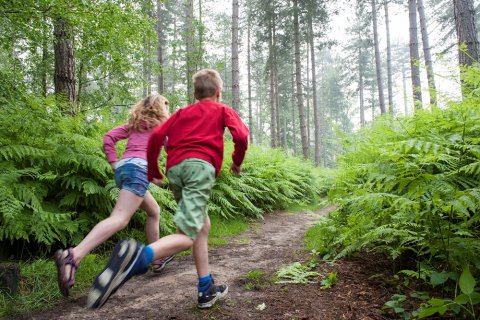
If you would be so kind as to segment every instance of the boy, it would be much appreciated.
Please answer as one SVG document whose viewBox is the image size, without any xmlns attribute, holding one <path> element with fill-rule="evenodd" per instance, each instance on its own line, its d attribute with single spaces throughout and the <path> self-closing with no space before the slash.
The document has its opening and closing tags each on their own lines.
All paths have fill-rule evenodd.
<svg viewBox="0 0 480 320">
<path fill-rule="evenodd" d="M 193 246 L 193 252 L 198 278 L 198 308 L 208 308 L 214 305 L 216 301 L 225 297 L 228 291 L 227 285 L 215 285 L 208 266 L 208 234 L 210 227 L 210 221 L 206 211 L 211 189 L 220 171 L 223 159 L 224 147 L 223 138 L 225 127 L 229 128 L 235 147 L 232 157 L 231 171 L 236 175 L 240 174 L 242 164 L 248 144 L 248 130 L 234 110 L 227 106 L 219 103 L 221 95 L 222 81 L 218 72 L 211 69 L 205 69 L 198 72 L 193 76 L 194 94 L 198 102 L 177 111 L 160 127 L 155 129 L 149 141 L 147 152 L 148 168 L 148 180 L 160 186 L 163 182 L 163 177 L 158 167 L 158 158 L 164 141 L 168 141 L 166 146 L 167 156 L 166 170 L 171 189 L 177 202 L 177 208 L 174 220 L 177 226 L 177 232 L 162 238 L 146 247 L 133 240 L 125 240 L 118 242 L 106 267 L 96 279 L 88 297 L 87 304 L 88 308 L 97 308 L 103 305 L 112 294 L 133 276 L 145 273 L 151 261 L 176 254 Z"/>
</svg>

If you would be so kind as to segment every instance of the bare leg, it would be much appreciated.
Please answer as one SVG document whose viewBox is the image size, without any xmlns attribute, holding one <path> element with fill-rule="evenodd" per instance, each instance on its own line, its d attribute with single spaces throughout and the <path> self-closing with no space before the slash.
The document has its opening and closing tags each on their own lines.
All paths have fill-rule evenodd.
<svg viewBox="0 0 480 320">
<path fill-rule="evenodd" d="M 81 242 L 80 244 L 73 249 L 74 258 L 77 264 L 89 253 L 96 247 L 108 239 L 114 234 L 127 226 L 129 221 L 144 199 L 127 190 L 123 189 L 119 192 L 119 196 L 115 206 L 110 216 L 97 224 Z"/>
<path fill-rule="evenodd" d="M 193 244 L 193 253 L 198 277 L 200 278 L 205 276 L 209 274 L 208 247 L 208 237 L 209 231 L 211 226 L 209 216 L 205 220 L 204 224 Z"/>
<path fill-rule="evenodd" d="M 151 194 L 147 191 L 144 198 L 142 204 L 141 202 L 140 208 L 147 212 L 147 218 L 145 226 L 146 236 L 148 244 L 153 243 L 159 239 L 159 232 L 160 212 L 160 208 L 158 204 Z"/>
<path fill-rule="evenodd" d="M 154 252 L 154 260 L 166 257 L 188 249 L 193 245 L 193 240 L 181 232 L 177 231 L 177 233 L 165 236 L 161 238 L 155 242 L 150 245 Z"/>
</svg>

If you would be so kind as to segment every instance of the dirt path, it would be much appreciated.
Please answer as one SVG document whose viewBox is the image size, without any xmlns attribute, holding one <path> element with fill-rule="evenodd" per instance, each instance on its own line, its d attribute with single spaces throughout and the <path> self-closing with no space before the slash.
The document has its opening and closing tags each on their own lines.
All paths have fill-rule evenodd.
<svg viewBox="0 0 480 320">
<path fill-rule="evenodd" d="M 101 309 L 93 311 L 85 308 L 86 297 L 67 300 L 54 309 L 28 317 L 28 319 L 175 319 L 183 320 L 198 319 L 381 319 L 376 309 L 382 306 L 377 304 L 363 283 L 356 283 L 357 279 L 348 279 L 349 269 L 355 267 L 348 265 L 348 261 L 342 265 L 330 266 L 321 266 L 322 272 L 330 272 L 334 269 L 343 268 L 347 271 L 340 279 L 345 282 L 341 289 L 320 290 L 319 285 L 284 285 L 272 284 L 260 290 L 245 290 L 242 278 L 250 270 L 261 270 L 271 277 L 282 265 L 307 260 L 309 256 L 302 248 L 303 235 L 311 223 L 320 216 L 327 214 L 329 209 L 323 209 L 317 212 L 311 213 L 288 214 L 284 213 L 265 216 L 264 220 L 256 223 L 245 233 L 231 240 L 229 245 L 215 247 L 210 250 L 210 262 L 212 273 L 218 283 L 229 283 L 229 297 L 209 310 L 197 310 L 196 305 L 196 274 L 192 256 L 178 257 L 170 263 L 161 275 L 149 274 L 137 277 L 130 281 L 108 300 Z M 264 302 L 266 306 L 265 310 L 257 310 L 256 306 Z M 360 301 L 359 309 L 354 307 Z"/>
</svg>

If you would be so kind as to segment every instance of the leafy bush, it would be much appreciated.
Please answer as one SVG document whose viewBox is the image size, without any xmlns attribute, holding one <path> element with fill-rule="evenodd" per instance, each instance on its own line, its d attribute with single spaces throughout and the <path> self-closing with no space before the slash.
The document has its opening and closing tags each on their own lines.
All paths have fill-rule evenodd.
<svg viewBox="0 0 480 320">
<path fill-rule="evenodd" d="M 477 276 L 480 269 L 480 120 L 480 93 L 474 89 L 462 102 L 453 103 L 445 110 L 438 109 L 417 112 L 414 116 L 406 118 L 383 117 L 374 122 L 371 128 L 366 128 L 345 141 L 346 155 L 340 159 L 336 182 L 328 193 L 329 199 L 339 205 L 337 210 L 311 231 L 319 236 L 316 249 L 339 258 L 360 250 L 378 250 L 386 252 L 395 260 L 401 256 L 410 257 L 419 269 L 428 269 L 432 278 L 442 272 L 453 272 L 457 275 L 470 266 Z M 480 70 L 471 68 L 469 77 L 480 80 Z M 425 270 L 417 270 L 418 275 Z M 445 277 L 443 282 L 450 281 Z"/>
</svg>

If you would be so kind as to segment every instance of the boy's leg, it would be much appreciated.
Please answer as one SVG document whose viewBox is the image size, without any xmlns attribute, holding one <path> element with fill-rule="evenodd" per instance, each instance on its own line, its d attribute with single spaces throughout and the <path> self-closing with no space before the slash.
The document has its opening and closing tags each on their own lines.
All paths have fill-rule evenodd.
<svg viewBox="0 0 480 320">
<path fill-rule="evenodd" d="M 201 230 L 198 234 L 193 244 L 193 254 L 195 262 L 198 278 L 204 277 L 211 273 L 209 272 L 208 249 L 208 237 L 210 226 L 210 220 L 208 216 L 207 217 L 204 224 Z"/>
<path fill-rule="evenodd" d="M 219 300 L 225 297 L 228 292 L 228 286 L 224 284 L 215 286 L 213 278 L 209 272 L 208 259 L 208 235 L 210 227 L 210 220 L 208 216 L 206 217 L 204 225 L 198 234 L 193 246 L 193 251 L 198 277 L 198 308 L 210 308 Z"/>
<path fill-rule="evenodd" d="M 87 303 L 87 308 L 100 308 L 108 299 L 115 292 L 132 277 L 147 272 L 148 267 L 153 260 L 180 252 L 187 249 L 193 245 L 193 240 L 182 234 L 174 234 L 163 237 L 155 242 L 145 247 L 134 240 L 122 240 L 117 244 L 105 268 L 96 278 L 88 296 Z"/>
</svg>

